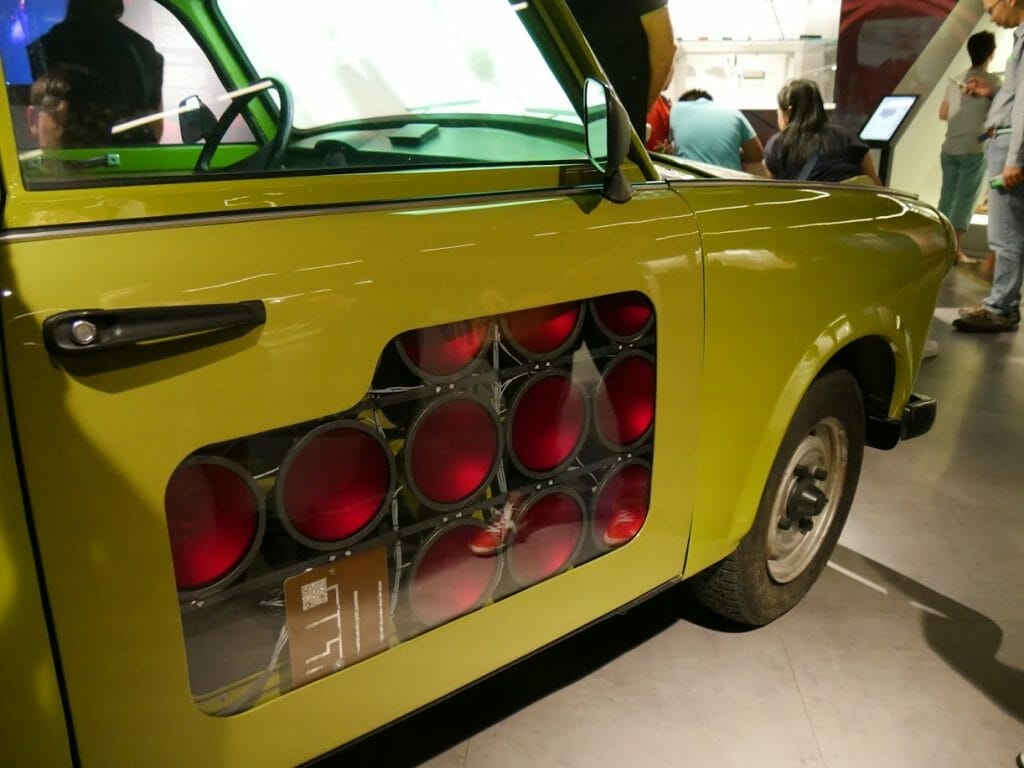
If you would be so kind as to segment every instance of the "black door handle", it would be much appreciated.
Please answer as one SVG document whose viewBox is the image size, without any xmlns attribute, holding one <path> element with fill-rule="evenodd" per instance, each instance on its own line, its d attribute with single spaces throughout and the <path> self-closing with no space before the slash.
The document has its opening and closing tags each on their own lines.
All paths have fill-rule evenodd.
<svg viewBox="0 0 1024 768">
<path fill-rule="evenodd" d="M 80 356 L 124 346 L 166 341 L 209 332 L 255 327 L 266 322 L 266 310 L 262 301 L 255 300 L 228 304 L 192 305 L 105 310 L 95 309 L 66 311 L 43 320 L 42 329 L 45 346 L 51 354 L 61 356 Z"/>
</svg>

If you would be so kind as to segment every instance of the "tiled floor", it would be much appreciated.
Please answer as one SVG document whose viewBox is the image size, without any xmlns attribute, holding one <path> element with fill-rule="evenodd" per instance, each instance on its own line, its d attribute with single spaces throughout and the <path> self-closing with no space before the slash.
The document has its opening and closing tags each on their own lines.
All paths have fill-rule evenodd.
<svg viewBox="0 0 1024 768">
<path fill-rule="evenodd" d="M 682 586 L 579 635 L 338 755 L 338 765 L 422 766 L 441 768 L 678 766 L 688 768 L 1009 768 L 1024 743 L 1024 332 L 975 338 L 951 331 L 956 306 L 978 302 L 985 288 L 964 271 L 953 271 L 944 286 L 933 326 L 940 356 L 924 363 L 917 389 L 938 397 L 941 412 L 932 433 L 886 454 L 869 450 L 852 515 L 830 566 L 804 602 L 772 625 L 746 633 L 728 629 L 693 603 Z"/>
</svg>

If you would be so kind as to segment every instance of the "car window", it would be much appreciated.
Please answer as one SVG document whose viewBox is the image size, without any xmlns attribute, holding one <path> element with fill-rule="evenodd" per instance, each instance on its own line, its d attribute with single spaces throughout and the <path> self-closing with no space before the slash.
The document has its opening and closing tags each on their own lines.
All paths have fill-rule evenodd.
<svg viewBox="0 0 1024 768">
<path fill-rule="evenodd" d="M 208 56 L 181 22 L 163 5 L 145 0 L 123 5 L 123 13 L 102 19 L 98 10 L 111 4 L 105 2 L 87 3 L 64 0 L 43 0 L 29 4 L 20 3 L 0 41 L 9 104 L 22 166 L 28 183 L 57 179 L 79 178 L 99 183 L 112 174 L 129 173 L 136 167 L 153 172 L 175 172 L 172 147 L 181 147 L 183 140 L 175 110 L 188 97 L 197 96 L 221 113 L 226 109 L 225 89 Z M 241 117 L 233 122 L 227 133 L 230 141 L 253 142 L 253 134 Z"/>
<path fill-rule="evenodd" d="M 291 7 L 302 7 L 302 13 L 254 14 L 251 0 L 220 0 L 219 7 L 259 73 L 281 77 L 290 84 L 295 100 L 295 127 L 303 130 L 336 123 L 387 116 L 464 113 L 537 117 L 579 123 L 578 117 L 521 23 L 516 20 L 518 9 L 505 0 L 381 0 L 361 4 L 304 0 Z"/>
<path fill-rule="evenodd" d="M 357 5 L 316 0 L 295 0 L 284 14 L 279 6 L 250 0 L 222 0 L 214 9 L 225 36 L 201 47 L 183 21 L 155 0 L 134 0 L 120 16 L 103 17 L 103 8 L 122 4 L 111 0 L 45 0 L 21 8 L 22 19 L 0 44 L 24 180 L 27 187 L 106 185 L 112 183 L 202 179 L 227 173 L 250 176 L 287 172 L 338 172 L 586 161 L 583 124 L 565 88 L 548 66 L 522 17 L 531 4 L 494 0 L 387 0 Z"/>
</svg>

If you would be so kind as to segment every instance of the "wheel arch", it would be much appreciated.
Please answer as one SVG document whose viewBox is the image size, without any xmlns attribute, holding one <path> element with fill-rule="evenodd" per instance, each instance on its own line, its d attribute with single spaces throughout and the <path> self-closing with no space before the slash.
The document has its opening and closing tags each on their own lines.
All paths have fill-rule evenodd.
<svg viewBox="0 0 1024 768">
<path fill-rule="evenodd" d="M 866 417 L 884 418 L 889 414 L 896 387 L 896 357 L 892 345 L 881 336 L 873 335 L 857 339 L 838 350 L 815 376 L 817 378 L 829 371 L 842 368 L 850 372 L 856 380 L 862 392 Z"/>
<path fill-rule="evenodd" d="M 836 323 L 811 343 L 780 391 L 738 492 L 731 507 L 731 514 L 721 519 L 724 524 L 719 527 L 704 518 L 699 509 L 695 509 L 695 518 L 700 518 L 701 540 L 696 548 L 694 537 L 690 538 L 683 576 L 688 577 L 728 556 L 751 527 L 768 474 L 795 411 L 813 382 L 828 372 L 839 369 L 849 370 L 863 393 L 865 419 L 883 418 L 892 411 L 894 401 L 904 389 L 909 392 L 911 367 L 904 354 L 901 366 L 897 342 L 884 337 L 877 328 L 856 338 L 844 338 L 839 328 L 850 327 L 845 323 Z"/>
</svg>

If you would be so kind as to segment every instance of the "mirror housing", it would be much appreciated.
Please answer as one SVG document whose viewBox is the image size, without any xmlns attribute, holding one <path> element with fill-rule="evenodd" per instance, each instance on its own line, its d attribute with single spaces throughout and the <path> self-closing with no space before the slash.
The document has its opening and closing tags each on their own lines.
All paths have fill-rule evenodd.
<svg viewBox="0 0 1024 768">
<path fill-rule="evenodd" d="M 193 95 L 188 97 L 180 102 L 179 125 L 183 144 L 195 144 L 209 136 L 217 123 L 217 119 L 210 108 L 197 96 Z"/>
<path fill-rule="evenodd" d="M 632 138 L 631 124 L 625 109 L 609 86 L 593 78 L 587 78 L 584 85 L 584 122 L 587 152 L 593 165 L 602 172 L 604 177 L 602 195 L 611 202 L 624 203 L 630 200 L 633 194 L 632 186 L 623 173 L 621 166 L 628 154 Z"/>
</svg>

